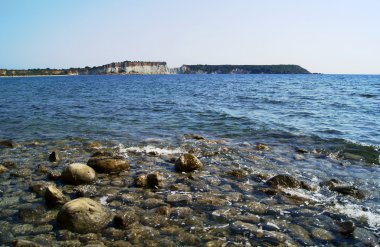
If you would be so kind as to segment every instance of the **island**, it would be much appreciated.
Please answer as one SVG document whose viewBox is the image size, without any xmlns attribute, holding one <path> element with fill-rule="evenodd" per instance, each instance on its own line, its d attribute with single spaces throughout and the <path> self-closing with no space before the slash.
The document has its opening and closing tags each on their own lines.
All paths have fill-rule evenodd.
<svg viewBox="0 0 380 247">
<path fill-rule="evenodd" d="M 21 69 L 17 70 L 9 69 L 0 69 L 0 76 L 6 76 L 10 77 L 15 76 L 41 76 L 86 75 L 128 74 L 208 74 L 310 74 L 310 72 L 298 65 L 184 65 L 178 68 L 169 68 L 166 62 L 154 62 L 132 61 L 126 61 L 122 62 L 116 62 L 107 64 L 100 66 L 79 68 L 59 69 L 52 69 L 48 68 L 44 69 Z"/>
</svg>

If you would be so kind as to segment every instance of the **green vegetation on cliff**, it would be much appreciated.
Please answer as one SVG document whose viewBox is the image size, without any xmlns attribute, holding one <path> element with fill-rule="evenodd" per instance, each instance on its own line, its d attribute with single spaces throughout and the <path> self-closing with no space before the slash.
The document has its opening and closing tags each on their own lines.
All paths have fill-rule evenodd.
<svg viewBox="0 0 380 247">
<path fill-rule="evenodd" d="M 310 72 L 303 68 L 297 65 L 183 65 L 181 68 L 181 72 L 185 74 L 310 74 Z"/>
</svg>

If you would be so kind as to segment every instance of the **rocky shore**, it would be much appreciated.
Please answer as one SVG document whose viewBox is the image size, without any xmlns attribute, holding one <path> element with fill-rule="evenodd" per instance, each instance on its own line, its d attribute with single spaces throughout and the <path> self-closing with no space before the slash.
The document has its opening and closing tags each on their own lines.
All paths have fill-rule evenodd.
<svg viewBox="0 0 380 247">
<path fill-rule="evenodd" d="M 346 200 L 361 201 L 368 197 L 368 193 L 355 185 L 332 177 L 319 182 L 271 169 L 270 155 L 273 147 L 263 143 L 231 145 L 225 140 L 211 140 L 199 135 L 190 134 L 183 136 L 179 147 L 172 146 L 150 149 L 116 146 L 109 142 L 99 142 L 75 139 L 62 140 L 54 142 L 41 142 L 35 141 L 20 143 L 6 140 L 0 141 L 0 243 L 5 246 L 125 246 L 289 246 L 309 245 L 378 246 L 378 232 L 370 228 L 366 219 L 352 218 L 315 199 L 314 193 L 325 193 Z M 295 160 L 308 159 L 313 151 L 297 148 L 292 153 Z"/>
</svg>

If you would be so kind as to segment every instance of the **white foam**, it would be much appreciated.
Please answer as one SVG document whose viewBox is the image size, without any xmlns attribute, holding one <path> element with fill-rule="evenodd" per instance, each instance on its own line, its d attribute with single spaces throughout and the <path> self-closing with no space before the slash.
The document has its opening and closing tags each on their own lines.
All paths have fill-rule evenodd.
<svg viewBox="0 0 380 247">
<path fill-rule="evenodd" d="M 284 192 L 317 202 L 322 202 L 325 204 L 329 204 L 330 202 L 334 202 L 332 207 L 329 206 L 330 210 L 337 211 L 350 217 L 355 219 L 362 220 L 366 220 L 369 226 L 375 229 L 380 227 L 380 212 L 374 212 L 370 210 L 363 210 L 363 205 L 359 205 L 351 203 L 347 200 L 345 204 L 337 203 L 336 200 L 336 196 L 327 197 L 319 192 L 313 192 L 313 193 L 300 189 L 283 189 Z"/>
<path fill-rule="evenodd" d="M 108 196 L 104 196 L 100 198 L 100 204 L 104 205 L 104 206 L 108 204 L 107 202 Z"/>
<path fill-rule="evenodd" d="M 184 152 L 183 150 L 179 148 L 173 149 L 159 148 L 152 145 L 149 145 L 141 147 L 130 147 L 126 148 L 121 144 L 119 144 L 119 152 L 127 155 L 127 152 L 147 153 L 155 152 L 154 153 L 161 155 L 179 154 Z"/>
<path fill-rule="evenodd" d="M 362 219 L 364 218 L 366 220 L 370 227 L 376 228 L 380 227 L 380 214 L 378 213 L 372 212 L 369 210 L 363 211 L 363 206 L 355 204 L 348 204 L 344 205 L 340 204 L 337 204 L 333 207 L 336 209 L 340 212 L 345 214 L 349 216 L 350 217 L 357 219 Z"/>
</svg>

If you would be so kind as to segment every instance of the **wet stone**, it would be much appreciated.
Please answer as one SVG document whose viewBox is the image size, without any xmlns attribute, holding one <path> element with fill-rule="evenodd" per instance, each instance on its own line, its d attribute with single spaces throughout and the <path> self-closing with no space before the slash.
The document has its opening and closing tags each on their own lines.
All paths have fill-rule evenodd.
<svg viewBox="0 0 380 247">
<path fill-rule="evenodd" d="M 52 170 L 50 171 L 48 171 L 48 175 L 47 175 L 49 180 L 55 180 L 53 181 L 60 179 L 61 175 L 61 172 L 60 171 Z"/>
<path fill-rule="evenodd" d="M 277 175 L 271 178 L 267 181 L 267 184 L 274 188 L 282 187 L 285 188 L 302 188 L 308 190 L 312 190 L 311 186 L 302 181 L 300 181 L 293 177 L 289 175 L 285 174 L 280 174 L 282 175 Z"/>
<path fill-rule="evenodd" d="M 175 165 L 175 170 L 178 172 L 192 172 L 196 170 L 200 170 L 203 168 L 203 164 L 201 162 L 195 155 L 188 153 L 182 155 L 176 160 Z"/>
<path fill-rule="evenodd" d="M 114 223 L 117 228 L 124 229 L 128 228 L 129 226 L 138 221 L 138 216 L 132 211 L 127 211 L 125 212 L 121 212 L 116 214 L 114 218 Z"/>
<path fill-rule="evenodd" d="M 242 234 L 246 236 L 254 237 L 259 230 L 260 230 L 257 226 L 253 224 L 247 223 L 240 221 L 236 221 L 229 225 L 232 232 L 239 234 Z"/>
<path fill-rule="evenodd" d="M 0 148 L 14 148 L 19 147 L 19 145 L 13 141 L 9 140 L 0 140 Z"/>
<path fill-rule="evenodd" d="M 162 187 L 164 178 L 163 177 L 159 172 L 154 172 L 154 173 L 139 175 L 141 176 L 136 177 L 135 182 L 136 187 L 140 187 L 153 188 L 158 188 Z"/>
<path fill-rule="evenodd" d="M 16 247 L 42 247 L 44 246 L 37 243 L 31 241 L 25 240 L 16 240 L 13 242 L 13 246 Z"/>
<path fill-rule="evenodd" d="M 94 156 L 89 159 L 87 163 L 87 165 L 91 167 L 96 171 L 100 173 L 108 173 L 119 172 L 130 169 L 129 168 L 129 164 L 128 160 L 118 156 L 110 156 L 105 155 L 101 156 Z"/>
<path fill-rule="evenodd" d="M 367 246 L 378 246 L 379 242 L 379 238 L 369 231 L 363 228 L 357 227 L 354 232 L 354 237 L 359 240 Z"/>
<path fill-rule="evenodd" d="M 80 197 L 92 197 L 96 195 L 97 194 L 97 190 L 95 186 L 93 185 L 79 185 L 75 187 L 74 190 L 75 191 L 77 196 Z"/>
<path fill-rule="evenodd" d="M 79 163 L 73 163 L 66 167 L 62 173 L 61 178 L 65 183 L 77 185 L 82 184 L 90 183 L 96 180 L 96 172 L 90 167 L 85 164 Z"/>
<path fill-rule="evenodd" d="M 65 204 L 68 200 L 68 199 L 59 189 L 54 186 L 49 186 L 46 188 L 45 195 L 45 199 L 47 204 L 52 206 L 60 204 Z"/>
<path fill-rule="evenodd" d="M 55 150 L 56 151 L 52 151 L 49 156 L 48 159 L 50 162 L 58 162 L 60 159 L 60 155 L 59 151 Z"/>
<path fill-rule="evenodd" d="M 6 172 L 8 170 L 5 166 L 1 165 L 0 166 L 0 174 Z"/>
<path fill-rule="evenodd" d="M 192 195 L 190 194 L 180 194 L 176 193 L 178 194 L 169 194 L 167 197 L 167 202 L 170 204 L 175 205 L 190 204 L 192 201 Z"/>
<path fill-rule="evenodd" d="M 147 240 L 155 239 L 156 237 L 160 235 L 158 231 L 151 227 L 145 226 L 135 226 L 127 232 L 128 238 L 129 241 L 133 244 L 137 244 L 142 243 Z"/>
<path fill-rule="evenodd" d="M 81 233 L 85 233 L 96 232 L 105 227 L 111 220 L 111 216 L 110 212 L 99 203 L 88 198 L 80 198 L 71 201 L 65 204 L 62 208 L 58 214 L 57 219 L 58 226 L 62 229 L 67 229 L 71 231 Z"/>
<path fill-rule="evenodd" d="M 337 222 L 337 224 L 339 228 L 338 230 L 341 234 L 346 235 L 350 235 L 354 233 L 356 226 L 354 222 L 350 221 L 345 221 L 341 222 Z"/>
<path fill-rule="evenodd" d="M 333 235 L 328 231 L 324 229 L 320 228 L 313 228 L 311 232 L 312 236 L 317 239 L 320 240 L 326 241 L 330 241 L 334 239 Z"/>
<path fill-rule="evenodd" d="M 357 199 L 364 199 L 365 197 L 365 192 L 359 189 L 354 186 L 344 185 L 337 185 L 339 186 L 334 186 L 330 188 L 331 190 L 339 193 L 345 195 L 351 196 Z"/>
<path fill-rule="evenodd" d="M 243 179 L 247 177 L 248 176 L 248 172 L 244 170 L 240 169 L 234 169 L 232 170 L 228 172 L 227 171 L 227 175 L 231 176 L 238 179 Z"/>
<path fill-rule="evenodd" d="M 42 216 L 45 212 L 45 210 L 43 206 L 39 206 L 35 207 L 28 207 L 19 209 L 18 214 L 19 219 L 23 222 L 26 223 L 37 223 L 41 222 L 41 214 Z"/>
<path fill-rule="evenodd" d="M 11 175 L 15 177 L 28 178 L 32 175 L 32 171 L 30 169 L 26 168 L 22 168 L 12 172 Z"/>
<path fill-rule="evenodd" d="M 268 145 L 261 143 L 257 143 L 255 148 L 257 149 L 255 150 L 265 151 L 269 151 L 270 149 Z"/>
</svg>

